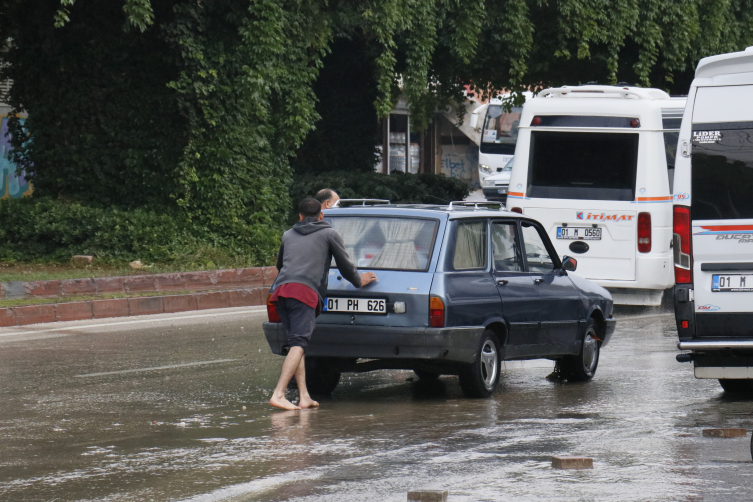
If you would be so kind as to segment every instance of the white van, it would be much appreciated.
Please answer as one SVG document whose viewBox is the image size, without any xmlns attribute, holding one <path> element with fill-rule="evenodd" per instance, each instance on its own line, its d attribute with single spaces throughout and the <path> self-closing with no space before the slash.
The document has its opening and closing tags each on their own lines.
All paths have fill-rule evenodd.
<svg viewBox="0 0 753 502">
<path fill-rule="evenodd" d="M 624 86 L 586 85 L 546 89 L 523 106 L 506 207 L 537 219 L 545 226 L 559 254 L 575 256 L 579 263 L 577 274 L 593 281 L 609 290 L 616 304 L 645 305 L 660 305 L 664 292 L 674 284 L 672 261 L 672 180 L 678 133 L 686 98 L 672 98 L 662 90 Z"/>
<path fill-rule="evenodd" d="M 753 46 L 744 51 L 707 57 L 700 61 L 690 90 L 681 128 L 676 167 L 674 212 L 675 310 L 681 349 L 693 352 L 678 355 L 678 361 L 694 361 L 696 378 L 720 379 L 723 388 L 728 391 L 751 390 L 753 380 Z"/>
</svg>

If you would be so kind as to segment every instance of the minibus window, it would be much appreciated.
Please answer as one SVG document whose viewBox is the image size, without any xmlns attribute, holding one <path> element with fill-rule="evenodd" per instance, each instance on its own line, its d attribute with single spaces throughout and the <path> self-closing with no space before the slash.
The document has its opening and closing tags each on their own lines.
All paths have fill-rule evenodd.
<svg viewBox="0 0 753 502">
<path fill-rule="evenodd" d="M 666 158 L 669 180 L 670 192 L 673 192 L 674 171 L 675 167 L 675 160 L 679 138 L 679 131 L 665 131 L 663 134 L 664 138 Z"/>
<path fill-rule="evenodd" d="M 753 124 L 747 123 L 744 128 L 734 129 L 722 129 L 733 124 L 698 124 L 693 126 L 692 165 L 691 187 L 692 195 L 691 216 L 693 220 L 734 219 L 742 219 L 753 218 L 753 141 Z"/>
<path fill-rule="evenodd" d="M 529 193 L 531 197 L 566 199 L 634 201 L 638 145 L 638 133 L 593 133 L 571 132 L 535 131 L 531 135 L 531 149 L 529 159 Z"/>
</svg>

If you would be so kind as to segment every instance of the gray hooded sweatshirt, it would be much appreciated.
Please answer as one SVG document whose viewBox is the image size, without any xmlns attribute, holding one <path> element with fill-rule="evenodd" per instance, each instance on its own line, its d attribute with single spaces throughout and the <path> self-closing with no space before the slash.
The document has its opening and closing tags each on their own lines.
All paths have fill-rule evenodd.
<svg viewBox="0 0 753 502">
<path fill-rule="evenodd" d="M 357 287 L 361 286 L 360 276 L 356 267 L 350 261 L 341 236 L 328 222 L 311 217 L 297 223 L 290 229 L 283 234 L 276 267 L 279 273 L 275 283 L 275 288 L 287 283 L 297 283 L 305 285 L 318 292 L 321 302 L 323 302 L 328 286 L 328 277 L 330 265 L 333 257 L 340 273 L 346 279 Z"/>
</svg>

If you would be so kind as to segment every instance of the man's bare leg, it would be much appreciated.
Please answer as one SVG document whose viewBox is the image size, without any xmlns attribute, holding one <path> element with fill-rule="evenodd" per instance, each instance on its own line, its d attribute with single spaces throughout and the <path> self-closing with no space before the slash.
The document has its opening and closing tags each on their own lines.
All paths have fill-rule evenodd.
<svg viewBox="0 0 753 502">
<path fill-rule="evenodd" d="M 306 386 L 305 377 L 305 354 L 301 359 L 295 374 L 300 398 L 299 405 L 302 409 L 319 407 L 319 403 L 313 400 L 309 394 Z"/>
<path fill-rule="evenodd" d="M 280 378 L 269 402 L 271 406 L 288 410 L 299 410 L 302 408 L 295 405 L 285 398 L 285 392 L 290 380 L 296 372 L 303 360 L 304 350 L 300 347 L 291 347 L 286 357 L 282 367 Z"/>
</svg>

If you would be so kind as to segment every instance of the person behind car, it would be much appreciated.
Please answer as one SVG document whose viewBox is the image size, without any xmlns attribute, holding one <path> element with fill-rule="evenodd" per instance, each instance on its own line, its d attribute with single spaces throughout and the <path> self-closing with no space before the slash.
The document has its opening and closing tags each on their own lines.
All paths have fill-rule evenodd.
<svg viewBox="0 0 753 502">
<path fill-rule="evenodd" d="M 340 199 L 339 195 L 332 189 L 325 188 L 318 191 L 315 197 L 321 204 L 321 210 L 332 208 L 336 202 Z"/>
<path fill-rule="evenodd" d="M 319 200 L 307 197 L 299 205 L 299 222 L 283 234 L 276 267 L 279 271 L 274 290 L 269 301 L 276 304 L 276 308 L 287 335 L 289 350 L 282 367 L 280 378 L 269 402 L 271 406 L 289 410 L 297 410 L 320 406 L 309 395 L 305 381 L 305 352 L 315 327 L 316 319 L 322 308 L 327 289 L 330 263 L 333 257 L 341 275 L 356 287 L 362 287 L 377 279 L 372 271 L 359 274 L 357 268 L 350 261 L 341 236 L 328 222 L 324 221 Z M 298 407 L 285 398 L 285 391 L 289 382 L 295 374 L 300 398 Z"/>
</svg>

